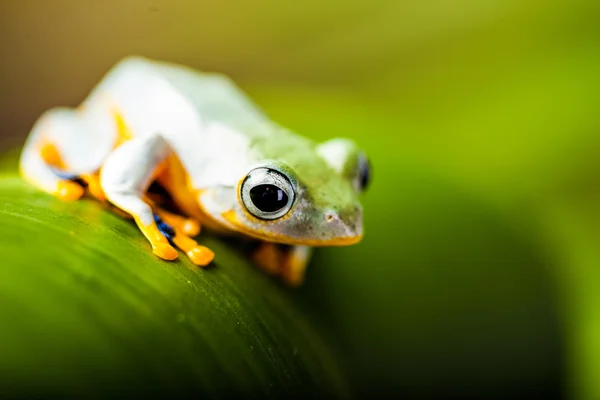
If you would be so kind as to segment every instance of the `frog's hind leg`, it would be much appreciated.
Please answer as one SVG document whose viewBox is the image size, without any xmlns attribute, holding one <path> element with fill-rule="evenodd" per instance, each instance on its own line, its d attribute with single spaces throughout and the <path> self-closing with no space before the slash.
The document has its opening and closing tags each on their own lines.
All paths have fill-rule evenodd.
<svg viewBox="0 0 600 400">
<path fill-rule="evenodd" d="M 84 186 L 87 186 L 91 194 L 100 200 L 104 199 L 103 193 L 99 189 L 98 175 L 93 170 L 99 168 L 99 164 L 89 172 L 83 173 L 74 171 L 70 162 L 66 160 L 69 153 L 78 153 L 80 159 L 100 150 L 102 146 L 97 146 L 92 136 L 78 130 L 77 128 L 86 127 L 80 122 L 83 118 L 80 112 L 66 108 L 54 108 L 44 113 L 36 122 L 24 146 L 20 161 L 20 172 L 23 179 L 39 189 L 65 200 L 77 200 L 85 193 Z"/>
<path fill-rule="evenodd" d="M 279 276 L 286 285 L 293 287 L 300 286 L 304 281 L 305 271 L 311 257 L 313 248 L 304 246 L 291 246 L 265 242 L 260 242 L 256 248 L 252 251 L 251 258 L 254 263 L 264 271 L 271 275 Z"/>
<path fill-rule="evenodd" d="M 74 200 L 78 199 L 83 195 L 84 191 L 81 185 L 73 182 L 75 176 L 65 173 L 58 173 L 57 169 L 64 169 L 64 162 L 57 148 L 49 139 L 50 131 L 48 121 L 50 115 L 48 114 L 37 121 L 24 146 L 21 156 L 19 166 L 21 176 L 26 181 L 39 189 L 51 194 L 64 200 Z"/>
</svg>

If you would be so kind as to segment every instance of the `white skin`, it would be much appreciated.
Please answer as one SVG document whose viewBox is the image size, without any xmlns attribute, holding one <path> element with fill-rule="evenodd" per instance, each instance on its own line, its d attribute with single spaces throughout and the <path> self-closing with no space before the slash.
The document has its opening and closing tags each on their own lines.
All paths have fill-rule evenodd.
<svg viewBox="0 0 600 400">
<path fill-rule="evenodd" d="M 167 260 L 177 258 L 177 252 L 158 230 L 154 215 L 158 210 L 144 197 L 151 183 L 157 178 L 185 213 L 182 219 L 171 218 L 177 231 L 175 245 L 186 252 L 197 265 L 206 265 L 213 259 L 212 252 L 190 239 L 198 230 L 184 223 L 197 219 L 204 226 L 222 234 L 245 236 L 260 240 L 264 245 L 257 250 L 254 260 L 265 269 L 281 274 L 289 284 L 300 284 L 313 246 L 356 244 L 362 236 L 362 212 L 356 197 L 364 188 L 359 187 L 358 152 L 353 143 L 344 139 L 336 139 L 315 147 L 307 140 L 287 131 L 271 121 L 240 91 L 225 77 L 215 74 L 205 74 L 183 67 L 132 56 L 117 64 L 94 89 L 77 110 L 55 108 L 43 114 L 35 124 L 24 147 L 20 164 L 22 176 L 40 189 L 66 199 L 79 197 L 82 193 L 42 156 L 40 145 L 50 143 L 60 155 L 62 172 L 78 177 L 98 175 L 102 194 L 112 204 L 132 217 L 151 244 L 156 255 Z M 276 175 L 275 183 L 282 186 L 290 201 L 277 217 L 249 213 L 247 205 L 240 198 L 242 180 L 258 167 L 272 168 L 283 175 L 253 174 L 254 179 L 270 179 Z"/>
</svg>

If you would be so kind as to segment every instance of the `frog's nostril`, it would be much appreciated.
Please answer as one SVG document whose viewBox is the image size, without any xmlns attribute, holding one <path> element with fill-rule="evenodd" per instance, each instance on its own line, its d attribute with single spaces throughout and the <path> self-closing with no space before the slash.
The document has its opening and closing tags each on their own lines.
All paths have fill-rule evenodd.
<svg viewBox="0 0 600 400">
<path fill-rule="evenodd" d="M 336 216 L 335 213 L 331 212 L 327 212 L 325 215 L 325 218 L 328 223 L 333 221 L 334 220 Z"/>
</svg>

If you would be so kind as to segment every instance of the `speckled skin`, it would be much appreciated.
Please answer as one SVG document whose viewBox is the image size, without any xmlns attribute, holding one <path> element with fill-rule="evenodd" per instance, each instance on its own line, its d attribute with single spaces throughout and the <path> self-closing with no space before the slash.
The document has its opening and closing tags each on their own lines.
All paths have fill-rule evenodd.
<svg viewBox="0 0 600 400">
<path fill-rule="evenodd" d="M 152 244 L 156 254 L 165 259 L 174 258 L 171 252 L 165 253 L 164 241 L 156 235 L 152 210 L 144 199 L 144 193 L 152 181 L 159 180 L 187 216 L 198 219 L 202 225 L 219 233 L 247 236 L 266 242 L 299 246 L 294 257 L 293 252 L 285 252 L 298 263 L 307 264 L 310 252 L 305 247 L 343 245 L 357 243 L 363 236 L 359 163 L 366 158 L 351 140 L 335 139 L 319 144 L 288 130 L 270 119 L 257 107 L 225 76 L 200 72 L 181 66 L 140 57 L 129 57 L 115 65 L 77 109 L 55 108 L 44 113 L 35 124 L 23 150 L 20 164 L 22 177 L 39 188 L 60 197 L 78 197 L 79 193 L 63 176 L 98 176 L 100 191 L 111 203 L 131 215 Z M 270 220 L 257 218 L 248 212 L 240 198 L 240 185 L 250 170 L 263 165 L 287 175 L 295 194 L 291 209 L 281 218 Z M 52 164 L 41 149 L 41 145 L 51 145 L 57 155 Z"/>
</svg>

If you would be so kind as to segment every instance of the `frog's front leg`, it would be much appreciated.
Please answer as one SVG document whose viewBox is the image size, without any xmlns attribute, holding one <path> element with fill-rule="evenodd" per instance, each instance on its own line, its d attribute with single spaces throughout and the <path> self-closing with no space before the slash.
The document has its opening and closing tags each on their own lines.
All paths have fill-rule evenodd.
<svg viewBox="0 0 600 400">
<path fill-rule="evenodd" d="M 270 274 L 279 276 L 287 285 L 296 287 L 301 285 L 304 281 L 305 271 L 312 254 L 313 248 L 305 246 L 289 246 L 266 242 L 261 242 L 256 249 L 253 250 L 251 258 L 254 263 L 266 272 Z"/>
<path fill-rule="evenodd" d="M 169 225 L 183 234 L 188 236 L 193 237 L 197 236 L 200 232 L 201 228 L 199 222 L 192 218 L 186 218 L 176 214 L 170 212 L 156 205 L 149 201 L 156 215 L 164 222 Z"/>
<path fill-rule="evenodd" d="M 164 211 L 153 216 L 161 233 L 172 243 L 187 254 L 189 258 L 195 265 L 202 266 L 208 265 L 214 258 L 214 253 L 206 247 L 201 246 L 187 235 L 182 229 L 185 229 L 185 225 L 181 225 L 181 220 L 171 220 L 176 223 L 172 226 L 165 222 L 160 216 L 161 214 L 165 216 Z"/>
<path fill-rule="evenodd" d="M 291 246 L 284 255 L 282 278 L 284 282 L 291 286 L 299 286 L 304 282 L 305 272 L 311 258 L 313 251 L 313 247 L 301 246 L 297 245 L 295 246 Z"/>
<path fill-rule="evenodd" d="M 110 203 L 131 215 L 139 228 L 151 244 L 155 255 L 166 260 L 173 260 L 177 258 L 178 254 L 172 244 L 184 250 L 193 262 L 199 265 L 205 265 L 212 261 L 213 253 L 205 247 L 199 245 L 191 239 L 178 227 L 174 229 L 160 221 L 162 229 L 160 229 L 151 206 L 143 200 L 147 190 L 159 171 L 162 163 L 170 156 L 174 155 L 169 145 L 159 134 L 150 136 L 134 138 L 121 145 L 108 156 L 101 170 L 100 183 L 106 197 Z"/>
</svg>

